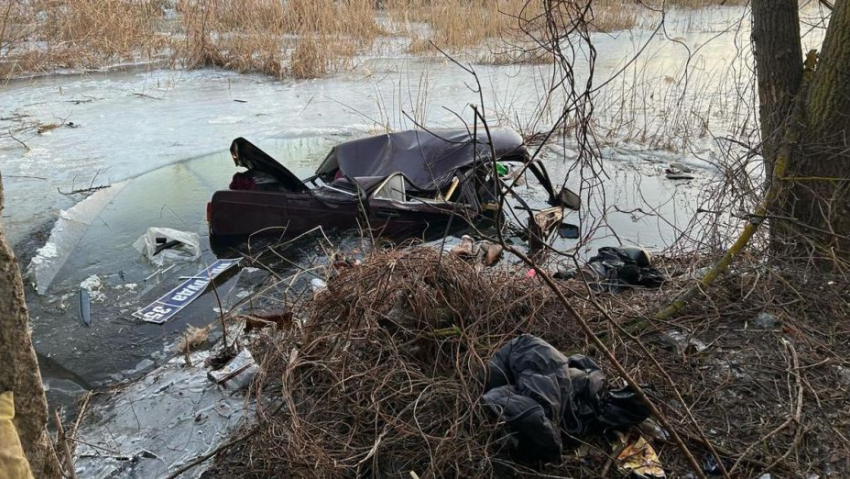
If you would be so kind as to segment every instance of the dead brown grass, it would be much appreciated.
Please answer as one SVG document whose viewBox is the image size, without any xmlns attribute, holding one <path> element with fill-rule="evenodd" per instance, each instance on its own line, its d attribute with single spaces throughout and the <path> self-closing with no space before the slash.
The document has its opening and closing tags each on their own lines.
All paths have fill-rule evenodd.
<svg viewBox="0 0 850 479">
<path fill-rule="evenodd" d="M 425 37 L 443 48 L 454 49 L 476 46 L 487 40 L 519 32 L 520 22 L 530 22 L 541 13 L 542 2 L 530 2 L 526 0 L 472 0 L 459 2 L 452 0 L 388 0 L 384 8 L 392 20 L 406 27 L 412 35 L 414 45 L 428 44 L 424 36 L 413 31 L 416 23 L 427 24 L 432 32 Z"/>
<path fill-rule="evenodd" d="M 167 43 L 166 38 L 157 32 L 162 16 L 161 1 L 141 0 L 36 0 L 31 1 L 9 0 L 5 3 L 5 10 L 0 10 L 0 78 L 18 74 L 43 72 L 63 68 L 79 70 L 96 67 L 105 64 L 152 56 L 162 50 Z"/>
<path fill-rule="evenodd" d="M 244 72 L 259 72 L 281 77 L 311 78 L 348 67 L 357 53 L 368 48 L 382 32 L 376 22 L 376 11 L 368 0 L 354 0 L 343 2 L 332 0 L 294 0 L 284 3 L 277 0 L 182 0 L 179 6 L 182 25 L 186 35 L 181 49 L 177 50 L 176 57 L 188 67 L 217 66 Z"/>
<path fill-rule="evenodd" d="M 351 67 L 357 55 L 370 49 L 377 38 L 388 34 L 376 20 L 385 15 L 393 26 L 391 33 L 411 38 L 409 50 L 414 53 L 435 52 L 432 43 L 453 53 L 473 51 L 475 60 L 498 64 L 545 61 L 530 46 L 526 32 L 540 28 L 542 2 L 527 0 L 387 0 L 381 4 L 368 0 L 7 0 L 0 5 L 0 78 L 51 72 L 58 69 L 85 70 L 122 62 L 159 60 L 189 68 L 214 66 L 245 72 L 259 72 L 279 77 L 312 78 Z M 646 11 L 646 7 L 619 0 L 592 0 L 592 10 L 585 9 L 591 0 L 573 0 L 562 4 L 570 13 L 583 12 L 593 29 L 607 31 L 632 28 Z M 669 0 L 666 5 L 697 8 L 718 4 L 720 0 Z M 176 19 L 167 19 L 163 12 L 176 8 Z M 726 4 L 741 4 L 746 0 L 728 0 Z"/>
</svg>

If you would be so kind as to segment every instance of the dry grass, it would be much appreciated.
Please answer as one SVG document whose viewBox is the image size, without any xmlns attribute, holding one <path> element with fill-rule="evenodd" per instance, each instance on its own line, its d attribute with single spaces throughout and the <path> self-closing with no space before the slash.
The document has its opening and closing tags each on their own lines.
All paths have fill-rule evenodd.
<svg viewBox="0 0 850 479">
<path fill-rule="evenodd" d="M 79 71 L 122 62 L 164 60 L 189 68 L 215 66 L 246 72 L 259 72 L 279 77 L 311 78 L 351 67 L 357 55 L 369 50 L 377 38 L 387 35 L 376 20 L 384 14 L 391 22 L 393 33 L 411 38 L 409 50 L 414 53 L 432 52 L 431 43 L 454 53 L 472 52 L 475 60 L 499 64 L 546 61 L 530 47 L 526 33 L 539 28 L 542 2 L 526 0 L 387 0 L 381 4 L 368 0 L 6 0 L 0 8 L 0 79 L 64 69 Z M 592 0 L 593 9 L 586 9 L 588 0 L 561 2 L 560 6 L 572 16 L 581 15 L 595 30 L 608 31 L 632 28 L 648 8 L 619 0 Z M 720 0 L 675 0 L 667 4 L 695 8 L 717 4 Z M 163 12 L 176 10 L 176 15 L 167 19 Z M 745 0 L 730 0 L 727 4 L 740 4 Z"/>
<path fill-rule="evenodd" d="M 154 55 L 166 46 L 168 40 L 157 32 L 162 18 L 161 2 L 145 0 L 128 1 L 124 0 L 8 0 L 0 12 L 0 78 L 29 73 L 40 73 L 58 69 L 82 70 L 99 66 Z"/>
<path fill-rule="evenodd" d="M 188 67 L 218 66 L 243 72 L 259 72 L 281 77 L 310 78 L 348 67 L 356 54 L 369 48 L 381 32 L 375 20 L 376 14 L 371 3 L 365 0 L 342 2 L 331 0 L 294 0 L 284 3 L 277 0 L 219 0 L 182 0 L 179 6 L 185 39 L 176 56 Z"/>
<path fill-rule="evenodd" d="M 425 45 L 429 39 L 441 47 L 452 50 L 480 45 L 487 40 L 519 33 L 520 24 L 531 22 L 540 15 L 542 3 L 523 0 L 472 0 L 460 2 L 452 0 L 388 0 L 385 6 L 386 12 L 393 21 L 406 27 L 413 39 L 413 46 Z M 414 31 L 416 23 L 427 24 L 431 29 L 426 38 Z"/>
</svg>

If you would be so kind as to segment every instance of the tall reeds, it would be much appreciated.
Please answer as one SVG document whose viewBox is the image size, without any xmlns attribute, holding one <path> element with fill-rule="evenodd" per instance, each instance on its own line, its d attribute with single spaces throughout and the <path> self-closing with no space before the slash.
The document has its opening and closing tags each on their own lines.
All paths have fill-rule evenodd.
<svg viewBox="0 0 850 479">
<path fill-rule="evenodd" d="M 287 0 L 7 0 L 0 5 L 0 79 L 63 69 L 78 71 L 125 62 L 158 61 L 188 68 L 216 66 L 243 72 L 259 72 L 278 77 L 312 78 L 350 67 L 359 54 L 368 53 L 377 39 L 391 35 L 409 38 L 409 50 L 417 54 L 430 50 L 432 43 L 455 54 L 470 53 L 473 60 L 500 63 L 539 61 L 526 34 L 542 25 L 542 2 L 538 0 Z M 637 24 L 647 7 L 618 0 L 568 0 L 562 4 L 571 11 L 583 11 L 592 28 L 601 31 L 627 29 Z M 720 0 L 668 0 L 667 6 L 700 7 L 717 4 Z M 738 4 L 745 0 L 726 0 Z"/>
</svg>

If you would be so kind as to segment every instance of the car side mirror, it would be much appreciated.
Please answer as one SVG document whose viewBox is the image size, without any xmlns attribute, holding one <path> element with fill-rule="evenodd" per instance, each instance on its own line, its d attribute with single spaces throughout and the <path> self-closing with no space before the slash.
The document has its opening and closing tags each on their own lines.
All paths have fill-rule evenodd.
<svg viewBox="0 0 850 479">
<path fill-rule="evenodd" d="M 573 210 L 578 210 L 581 206 L 581 200 L 580 196 L 571 190 L 565 187 L 553 199 L 552 206 L 561 206 Z"/>
</svg>

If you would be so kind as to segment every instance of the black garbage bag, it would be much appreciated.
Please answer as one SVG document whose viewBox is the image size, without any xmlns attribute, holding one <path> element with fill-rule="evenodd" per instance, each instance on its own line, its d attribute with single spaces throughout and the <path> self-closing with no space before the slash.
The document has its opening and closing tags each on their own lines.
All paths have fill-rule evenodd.
<svg viewBox="0 0 850 479">
<path fill-rule="evenodd" d="M 547 462 L 556 460 L 561 456 L 563 448 L 562 433 L 574 437 L 603 432 L 611 429 L 622 430 L 641 422 L 649 416 L 649 410 L 629 388 L 610 390 L 606 387 L 604 374 L 592 360 L 582 355 L 575 355 L 568 358 L 546 342 L 532 335 L 521 335 L 501 347 L 488 364 L 483 401 L 500 419 L 505 421 L 511 432 L 510 443 L 511 451 L 517 459 L 528 462 Z"/>
<path fill-rule="evenodd" d="M 616 294 L 631 286 L 641 286 L 649 288 L 659 288 L 668 278 L 659 270 L 651 267 L 651 259 L 649 254 L 641 248 L 629 247 L 620 248 L 616 247 L 603 247 L 598 249 L 597 255 L 591 258 L 586 265 L 595 273 L 599 280 L 596 286 L 601 289 L 606 289 Z"/>
</svg>

